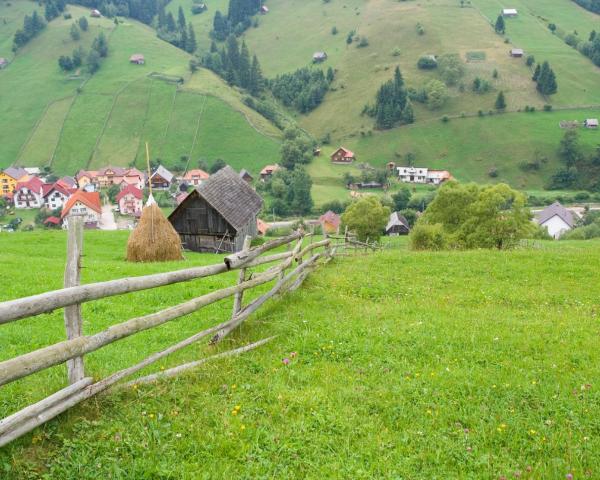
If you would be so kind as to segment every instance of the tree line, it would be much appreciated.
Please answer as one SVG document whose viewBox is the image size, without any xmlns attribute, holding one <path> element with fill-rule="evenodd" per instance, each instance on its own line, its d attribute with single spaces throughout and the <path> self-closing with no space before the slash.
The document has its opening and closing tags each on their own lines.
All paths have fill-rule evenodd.
<svg viewBox="0 0 600 480">
<path fill-rule="evenodd" d="M 320 105 L 335 75 L 333 70 L 330 66 L 326 74 L 320 69 L 316 69 L 304 67 L 288 74 L 278 75 L 275 79 L 270 81 L 269 85 L 273 95 L 281 101 L 284 105 L 294 108 L 302 113 L 308 112 Z"/>
<path fill-rule="evenodd" d="M 66 4 L 66 0 L 45 0 L 45 8 L 44 17 L 48 22 L 59 16 L 65 10 Z"/>
<path fill-rule="evenodd" d="M 549 181 L 548 189 L 554 189 L 575 188 L 596 191 L 600 191 L 600 146 L 596 147 L 595 151 L 590 155 L 586 155 L 579 143 L 579 133 L 575 130 L 567 130 L 561 140 L 558 151 L 563 167 L 556 172 Z"/>
<path fill-rule="evenodd" d="M 195 32 L 191 23 L 187 23 L 182 7 L 179 6 L 177 22 L 171 12 L 166 13 L 164 7 L 159 8 L 157 20 L 157 33 L 158 37 L 189 53 L 194 53 L 197 48 L 197 42 Z"/>
<path fill-rule="evenodd" d="M 58 60 L 59 67 L 64 71 L 71 71 L 76 69 L 85 64 L 87 67 L 90 74 L 93 74 L 100 69 L 101 59 L 108 56 L 108 43 L 106 37 L 102 31 L 94 40 L 90 51 L 86 53 L 81 46 L 74 50 L 71 56 L 61 55 Z"/>
<path fill-rule="evenodd" d="M 595 13 L 600 14 L 600 0 L 574 0 L 577 4 L 586 9 Z"/>
<path fill-rule="evenodd" d="M 234 35 L 230 35 L 227 39 L 226 44 L 219 50 L 215 42 L 212 42 L 210 51 L 201 58 L 200 63 L 205 67 L 213 71 L 223 78 L 231 85 L 235 85 L 245 89 L 253 95 L 257 95 L 265 88 L 265 82 L 258 59 L 255 54 L 250 59 L 250 53 L 244 41 L 242 41 L 241 48 L 237 39 Z"/>
<path fill-rule="evenodd" d="M 46 27 L 46 22 L 38 13 L 36 9 L 31 15 L 25 15 L 23 22 L 23 28 L 19 29 L 15 32 L 13 43 L 13 52 L 15 52 L 26 44 Z"/>
<path fill-rule="evenodd" d="M 396 67 L 393 79 L 388 81 L 381 86 L 377 92 L 374 105 L 365 107 L 364 112 L 375 118 L 376 127 L 380 129 L 389 129 L 399 124 L 408 124 L 414 122 L 414 112 L 405 87 L 403 78 L 399 68 L 400 67 Z"/>
<path fill-rule="evenodd" d="M 158 15 L 159 11 L 165 7 L 171 0 L 71 0 L 70 3 L 77 4 L 92 9 L 97 9 L 105 16 L 111 18 L 116 16 L 129 17 L 137 20 L 148 25 L 152 24 L 154 18 Z"/>
<path fill-rule="evenodd" d="M 260 11 L 261 4 L 261 0 L 229 0 L 228 8 L 228 12 L 226 16 L 222 14 L 219 10 L 216 11 L 213 21 L 213 28 L 210 33 L 211 37 L 219 41 L 224 41 L 231 34 L 240 35 L 252 25 L 251 17 Z"/>
</svg>

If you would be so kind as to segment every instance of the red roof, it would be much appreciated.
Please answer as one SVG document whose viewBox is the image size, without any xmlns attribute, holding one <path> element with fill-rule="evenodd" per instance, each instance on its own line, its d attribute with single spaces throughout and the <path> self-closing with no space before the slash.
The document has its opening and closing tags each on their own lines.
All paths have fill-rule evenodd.
<svg viewBox="0 0 600 480">
<path fill-rule="evenodd" d="M 340 223 L 340 216 L 333 212 L 334 211 L 329 210 L 318 219 L 322 223 L 326 223 L 330 225 L 336 229 L 339 227 Z"/>
<path fill-rule="evenodd" d="M 263 168 L 260 173 L 262 175 L 267 175 L 271 174 L 276 171 L 280 169 L 280 166 L 277 164 L 273 165 L 268 165 Z"/>
<path fill-rule="evenodd" d="M 61 218 L 64 218 L 69 212 L 76 202 L 80 202 L 100 214 L 102 210 L 101 206 L 100 195 L 98 192 L 87 192 L 78 190 L 70 197 L 63 208 L 61 215 Z"/>
<path fill-rule="evenodd" d="M 344 155 L 342 155 L 346 158 L 354 158 L 354 153 L 351 151 L 343 147 L 341 147 L 337 150 L 339 151 L 340 150 L 344 152 Z"/>
<path fill-rule="evenodd" d="M 37 192 L 42 192 L 44 188 L 44 184 L 40 178 L 36 177 L 32 177 L 25 182 L 19 182 L 16 186 L 16 190 L 18 190 L 25 187 L 32 191 Z"/>
<path fill-rule="evenodd" d="M 72 188 L 65 184 L 62 180 L 59 180 L 53 184 L 43 184 L 43 198 L 50 194 L 53 190 L 57 191 L 68 197 L 72 194 L 78 189 Z"/>
<path fill-rule="evenodd" d="M 56 225 L 60 224 L 61 220 L 58 218 L 54 216 L 49 216 L 44 222 L 44 224 L 52 224 Z"/>
<path fill-rule="evenodd" d="M 185 174 L 183 178 L 186 180 L 191 180 L 197 178 L 204 180 L 209 178 L 209 174 L 203 170 L 199 169 L 194 169 L 190 170 Z"/>
<path fill-rule="evenodd" d="M 116 201 L 117 203 L 124 197 L 129 194 L 133 195 L 136 199 L 142 199 L 143 195 L 142 191 L 133 185 L 127 185 L 126 187 L 122 189 L 116 197 Z"/>
</svg>

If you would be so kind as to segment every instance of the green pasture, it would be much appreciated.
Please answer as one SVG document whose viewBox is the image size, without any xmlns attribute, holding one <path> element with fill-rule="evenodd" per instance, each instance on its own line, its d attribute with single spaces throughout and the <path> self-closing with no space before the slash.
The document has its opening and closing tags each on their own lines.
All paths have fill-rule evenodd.
<svg viewBox="0 0 600 480">
<path fill-rule="evenodd" d="M 597 422 L 600 410 L 597 337 L 600 257 L 597 242 L 543 242 L 509 252 L 488 251 L 421 253 L 407 251 L 405 239 L 386 242 L 389 248 L 375 255 L 337 259 L 312 275 L 299 291 L 270 302 L 218 348 L 209 348 L 203 341 L 151 368 L 169 367 L 276 334 L 274 342 L 240 357 L 216 361 L 179 377 L 136 388 L 117 389 L 78 406 L 0 451 L 3 475 L 10 479 L 241 478 L 545 478 L 593 478 L 599 470 Z M 64 264 L 65 232 L 0 234 L 5 269 L 20 272 L 20 282 L 2 276 L 1 301 L 60 287 Z M 113 344 L 86 357 L 87 373 L 100 378 L 230 316 L 231 301 L 224 301 L 195 314 Z M 237 274 L 231 274 L 84 304 L 84 334 L 94 333 L 131 317 L 155 311 L 234 282 Z M 137 265 L 123 262 L 127 233 L 85 232 L 84 283 L 218 262 L 220 256 L 191 254 L 181 263 Z M 1 326 L 4 343 L 1 360 L 42 347 L 65 338 L 61 311 Z M 65 385 L 64 367 L 57 367 L 3 387 L 0 414 L 5 415 Z M 36 268 L 21 268 L 35 257 Z"/>
</svg>

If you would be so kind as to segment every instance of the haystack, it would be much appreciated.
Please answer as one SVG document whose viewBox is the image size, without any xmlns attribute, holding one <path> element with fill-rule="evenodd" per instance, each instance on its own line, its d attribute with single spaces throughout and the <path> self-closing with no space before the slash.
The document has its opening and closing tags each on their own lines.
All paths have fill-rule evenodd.
<svg viewBox="0 0 600 480">
<path fill-rule="evenodd" d="M 143 208 L 140 220 L 130 236 L 127 245 L 127 260 L 133 262 L 149 262 L 183 260 L 180 237 L 171 224 L 163 214 L 157 204 L 152 201 Z"/>
</svg>

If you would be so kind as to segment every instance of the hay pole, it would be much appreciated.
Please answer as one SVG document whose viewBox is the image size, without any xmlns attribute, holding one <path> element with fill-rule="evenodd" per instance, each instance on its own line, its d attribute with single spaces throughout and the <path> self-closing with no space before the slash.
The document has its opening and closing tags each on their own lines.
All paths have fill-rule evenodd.
<svg viewBox="0 0 600 480">
<path fill-rule="evenodd" d="M 224 262 L 229 270 L 239 268 L 249 261 L 253 260 L 264 252 L 282 245 L 287 244 L 297 239 L 303 238 L 303 234 L 300 232 L 296 232 L 285 237 L 281 237 L 277 239 L 274 239 L 246 252 L 242 251 L 235 253 L 224 258 Z"/>
<path fill-rule="evenodd" d="M 102 298 L 134 292 L 211 276 L 223 273 L 230 269 L 236 269 L 242 266 L 252 267 L 286 258 L 291 252 L 275 254 L 269 257 L 257 258 L 260 254 L 290 242 L 298 238 L 298 234 L 291 235 L 267 242 L 261 246 L 250 250 L 247 258 L 239 260 L 234 267 L 229 267 L 224 263 L 135 277 L 130 277 L 60 289 L 0 303 L 0 324 L 8 323 L 15 320 L 37 315 L 78 303 L 84 303 Z"/>
<path fill-rule="evenodd" d="M 113 325 L 99 333 L 89 336 L 82 336 L 71 340 L 63 341 L 5 361 L 0 362 L 0 386 L 32 374 L 36 372 L 64 362 L 75 357 L 90 353 L 104 346 L 142 331 L 150 329 L 194 312 L 201 308 L 233 295 L 237 292 L 255 287 L 273 280 L 277 276 L 278 270 L 272 273 L 259 275 L 252 279 L 235 286 L 225 288 L 196 298 L 178 305 L 147 315 L 134 318 L 119 324 Z M 291 261 L 289 258 L 282 266 Z"/>
<path fill-rule="evenodd" d="M 67 261 L 64 276 L 64 286 L 69 287 L 78 286 L 80 282 L 81 262 L 83 238 L 83 221 L 82 217 L 72 216 L 68 222 Z M 64 321 L 68 341 L 82 336 L 82 315 L 81 304 L 75 304 L 66 307 L 64 310 Z M 66 362 L 68 378 L 70 384 L 75 384 L 84 378 L 84 365 L 82 356 L 78 356 Z"/>
<path fill-rule="evenodd" d="M 199 360 L 187 363 L 159 372 L 135 379 L 123 385 L 123 387 L 130 387 L 135 385 L 153 382 L 160 379 L 172 377 L 179 375 L 180 373 L 200 366 L 210 361 L 238 355 L 257 348 L 273 340 L 277 336 L 272 336 L 232 350 L 230 350 L 210 356 Z"/>
</svg>

